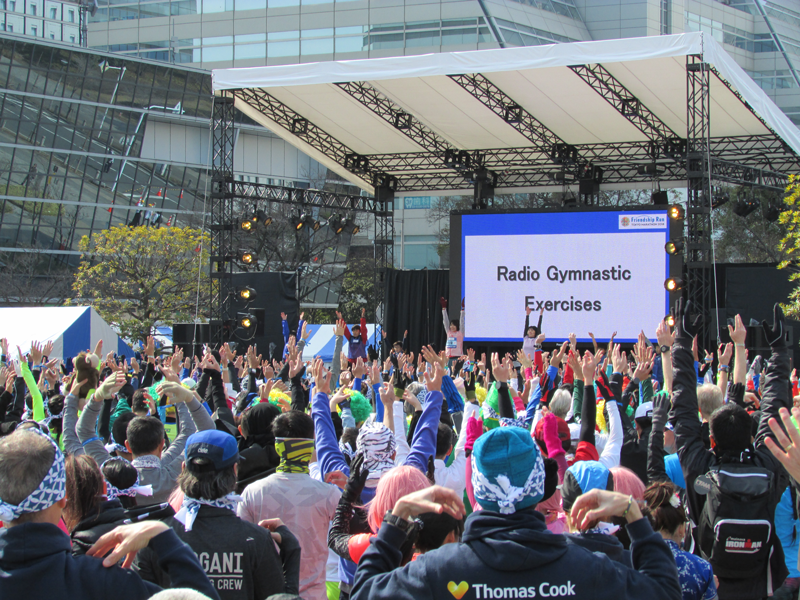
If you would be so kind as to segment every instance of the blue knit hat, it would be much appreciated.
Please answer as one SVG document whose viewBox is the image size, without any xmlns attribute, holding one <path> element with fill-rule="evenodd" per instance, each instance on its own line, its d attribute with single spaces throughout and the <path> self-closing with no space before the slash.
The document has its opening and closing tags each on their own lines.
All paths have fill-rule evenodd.
<svg viewBox="0 0 800 600">
<path fill-rule="evenodd" d="M 545 473 L 544 462 L 537 446 L 526 429 L 512 426 L 497 428 L 479 437 L 475 443 L 471 457 L 472 463 L 472 481 L 475 498 L 483 509 L 508 514 L 537 504 L 544 495 Z"/>
<path fill-rule="evenodd" d="M 609 490 L 613 489 L 613 476 L 607 467 L 598 461 L 580 461 L 569 467 L 564 476 L 563 483 L 561 487 L 562 505 L 565 511 L 569 511 L 579 496 L 594 489 Z"/>
</svg>

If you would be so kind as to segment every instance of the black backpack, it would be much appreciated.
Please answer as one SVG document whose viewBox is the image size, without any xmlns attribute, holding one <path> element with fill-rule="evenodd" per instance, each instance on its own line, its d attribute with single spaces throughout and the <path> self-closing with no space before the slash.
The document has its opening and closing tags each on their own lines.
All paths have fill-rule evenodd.
<svg viewBox="0 0 800 600">
<path fill-rule="evenodd" d="M 695 480 L 695 492 L 707 497 L 698 520 L 698 543 L 702 557 L 710 562 L 716 575 L 722 578 L 741 579 L 755 577 L 767 571 L 774 541 L 774 496 L 775 474 L 767 469 L 750 464 L 738 463 L 724 463 Z"/>
</svg>

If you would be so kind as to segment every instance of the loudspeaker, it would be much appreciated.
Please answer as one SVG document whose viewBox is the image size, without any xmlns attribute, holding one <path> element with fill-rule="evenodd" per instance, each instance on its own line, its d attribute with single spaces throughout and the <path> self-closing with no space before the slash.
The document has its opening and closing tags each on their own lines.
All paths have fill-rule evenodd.
<svg viewBox="0 0 800 600">
<path fill-rule="evenodd" d="M 210 325 L 207 323 L 175 323 L 173 326 L 173 345 L 181 348 L 187 357 L 198 356 L 202 355 L 203 345 L 209 342 L 210 338 Z"/>
</svg>

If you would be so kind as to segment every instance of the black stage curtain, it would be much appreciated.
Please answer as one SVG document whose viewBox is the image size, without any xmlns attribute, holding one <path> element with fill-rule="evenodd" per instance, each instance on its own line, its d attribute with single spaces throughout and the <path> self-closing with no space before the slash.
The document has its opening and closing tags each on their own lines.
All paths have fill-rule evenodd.
<svg viewBox="0 0 800 600">
<path fill-rule="evenodd" d="M 438 350 L 444 349 L 446 338 L 439 299 L 443 297 L 449 299 L 449 270 L 415 270 L 411 271 L 391 270 L 387 274 L 388 278 L 384 305 L 386 309 L 385 325 L 389 342 L 401 341 L 405 330 L 409 331 L 409 348 L 416 353 L 423 344 L 431 344 Z M 460 300 L 453 306 L 451 310 L 460 310 Z"/>
</svg>

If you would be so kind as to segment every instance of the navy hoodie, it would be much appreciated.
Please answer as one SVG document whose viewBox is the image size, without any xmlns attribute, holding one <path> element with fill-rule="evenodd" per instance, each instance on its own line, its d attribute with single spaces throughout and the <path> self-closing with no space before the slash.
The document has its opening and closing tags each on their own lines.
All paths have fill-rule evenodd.
<svg viewBox="0 0 800 600">
<path fill-rule="evenodd" d="M 27 523 L 0 531 L 0 598 L 34 600 L 109 600 L 143 600 L 162 590 L 158 585 L 143 581 L 134 571 L 116 566 L 106 568 L 100 559 L 87 556 L 72 556 L 69 537 L 56 526 L 48 523 Z M 177 536 L 171 529 L 151 538 L 149 545 L 158 555 L 161 567 L 168 572 L 174 586 L 192 588 L 216 600 L 220 598 L 211 585 L 193 552 Z"/>
<path fill-rule="evenodd" d="M 353 600 L 381 599 L 404 600 L 444 599 L 475 600 L 498 598 L 588 598 L 600 600 L 638 599 L 655 600 L 681 600 L 682 595 L 675 561 L 670 550 L 659 534 L 654 533 L 648 521 L 643 518 L 627 526 L 632 542 L 632 559 L 637 571 L 573 544 L 568 544 L 564 536 L 551 533 L 546 528 L 544 516 L 531 509 L 508 515 L 487 511 L 474 513 L 468 517 L 462 542 L 443 546 L 400 568 L 401 556 L 399 549 L 406 534 L 394 525 L 384 524 L 359 563 L 352 595 Z"/>
<path fill-rule="evenodd" d="M 609 557 L 612 561 L 620 563 L 628 567 L 633 567 L 631 553 L 625 549 L 622 543 L 615 536 L 594 532 L 587 532 L 578 534 L 565 534 L 568 543 L 582 547 L 592 552 L 604 554 Z"/>
</svg>

